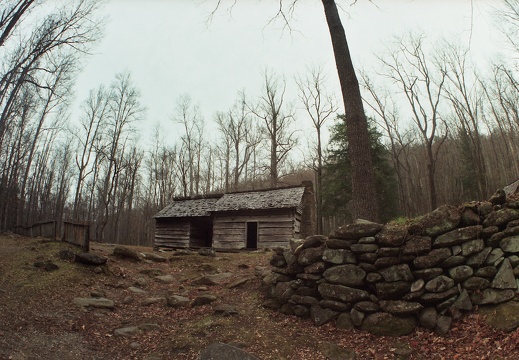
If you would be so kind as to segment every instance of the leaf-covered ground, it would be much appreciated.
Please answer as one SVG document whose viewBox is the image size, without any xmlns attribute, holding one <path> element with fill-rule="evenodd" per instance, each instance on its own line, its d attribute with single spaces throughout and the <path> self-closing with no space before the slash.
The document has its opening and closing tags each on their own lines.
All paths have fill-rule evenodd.
<svg viewBox="0 0 519 360">
<path fill-rule="evenodd" d="M 442 337 L 423 329 L 416 330 L 412 335 L 398 338 L 374 336 L 359 330 L 337 330 L 332 323 L 317 328 L 307 319 L 287 316 L 261 307 L 265 292 L 259 275 L 262 267 L 268 268 L 269 252 L 240 253 L 218 253 L 216 257 L 193 255 L 172 257 L 170 253 L 162 254 L 175 260 L 159 263 L 134 261 L 113 257 L 113 246 L 94 244 L 91 252 L 108 257 L 108 270 L 97 274 L 92 267 L 58 259 L 57 254 L 62 249 L 78 250 L 67 244 L 26 238 L 13 235 L 0 236 L 0 359 L 196 359 L 201 349 L 214 342 L 230 343 L 240 347 L 262 359 L 326 359 L 324 348 L 330 348 L 330 344 L 355 350 L 357 359 L 519 359 L 519 330 L 506 333 L 486 325 L 483 314 L 472 314 L 457 322 L 447 336 Z M 162 298 L 169 292 L 193 298 L 206 292 L 215 295 L 218 300 L 207 305 L 177 309 L 168 306 L 163 298 L 150 305 L 143 305 L 143 301 L 150 298 Z M 82 309 L 72 303 L 75 297 L 88 297 L 97 292 L 116 302 L 115 310 Z M 194 279 L 215 271 L 233 273 L 222 285 L 203 286 L 192 284 Z M 114 329 L 153 323 L 152 329 L 124 337 L 114 335 Z M 238 311 L 238 315 L 223 316 L 215 313 L 215 307 L 222 304 L 233 305 Z M 33 264 L 50 260 L 59 266 L 59 270 L 47 271 Z M 167 284 L 157 281 L 153 274 L 173 275 L 173 282 Z M 140 278 L 144 294 L 137 294 L 128 289 Z M 248 279 L 245 283 L 231 289 L 228 285 L 239 279 Z M 151 252 L 149 247 L 138 250 Z"/>
</svg>

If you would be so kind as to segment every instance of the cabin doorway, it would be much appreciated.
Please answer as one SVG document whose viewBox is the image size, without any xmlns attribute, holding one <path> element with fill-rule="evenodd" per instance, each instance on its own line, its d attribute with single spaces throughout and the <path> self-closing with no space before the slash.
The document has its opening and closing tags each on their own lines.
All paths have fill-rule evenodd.
<svg viewBox="0 0 519 360">
<path fill-rule="evenodd" d="M 258 241 L 258 222 L 247 222 L 246 225 L 246 232 L 247 236 L 246 241 L 246 247 L 249 249 L 257 249 Z"/>
<path fill-rule="evenodd" d="M 190 236 L 189 245 L 191 248 L 212 247 L 213 225 L 211 219 L 207 218 L 199 218 L 191 220 L 190 225 Z"/>
</svg>

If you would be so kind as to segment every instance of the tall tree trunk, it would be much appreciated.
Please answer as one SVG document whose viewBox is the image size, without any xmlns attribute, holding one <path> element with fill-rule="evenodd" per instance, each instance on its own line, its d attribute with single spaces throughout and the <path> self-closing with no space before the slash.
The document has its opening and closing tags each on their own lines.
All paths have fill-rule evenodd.
<svg viewBox="0 0 519 360">
<path fill-rule="evenodd" d="M 317 159 L 318 163 L 316 173 L 316 205 L 317 227 L 317 234 L 323 234 L 323 224 L 322 209 L 323 205 L 322 192 L 322 183 L 323 161 L 322 151 L 321 136 L 321 130 L 319 126 L 317 129 Z"/>
<path fill-rule="evenodd" d="M 272 127 L 273 131 L 271 135 L 271 139 L 270 162 L 270 188 L 277 188 L 278 176 L 278 164 L 277 151 L 278 153 L 277 146 L 278 146 L 277 141 L 278 141 L 277 136 L 277 120 L 275 115 L 272 120 L 273 122 Z"/>
<path fill-rule="evenodd" d="M 427 170 L 428 168 L 427 175 L 428 179 L 429 191 L 430 209 L 434 211 L 437 207 L 437 195 L 435 177 L 436 169 L 435 158 L 433 154 L 432 143 L 433 142 L 426 144 L 427 158 Z"/>
<path fill-rule="evenodd" d="M 322 0 L 332 42 L 345 110 L 345 116 L 352 174 L 352 202 L 351 211 L 354 219 L 360 218 L 377 222 L 379 218 L 373 164 L 369 141 L 368 125 L 364 110 L 358 82 L 352 62 L 344 29 L 341 22 L 335 0 Z"/>
</svg>

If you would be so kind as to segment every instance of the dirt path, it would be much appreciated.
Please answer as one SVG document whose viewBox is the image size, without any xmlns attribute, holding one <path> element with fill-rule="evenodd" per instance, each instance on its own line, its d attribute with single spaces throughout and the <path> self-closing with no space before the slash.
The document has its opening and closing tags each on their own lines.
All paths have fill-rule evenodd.
<svg viewBox="0 0 519 360">
<path fill-rule="evenodd" d="M 79 251 L 67 244 L 8 235 L 0 237 L 0 359 L 147 359 L 197 359 L 199 351 L 213 342 L 231 343 L 263 359 L 283 360 L 325 359 L 324 352 L 331 346 L 354 350 L 358 359 L 502 359 L 519 358 L 519 331 L 504 333 L 486 326 L 478 315 L 472 315 L 457 323 L 445 338 L 424 330 L 417 330 L 412 335 L 400 338 L 378 337 L 356 330 L 338 330 L 331 323 L 317 328 L 308 320 L 281 314 L 261 307 L 265 292 L 259 274 L 267 267 L 271 253 L 265 252 L 230 254 L 218 254 L 214 258 L 197 254 L 178 256 L 168 253 L 166 262 L 133 261 L 112 256 L 113 246 L 93 244 L 91 253 L 107 257 L 108 261 L 104 268 L 97 268 L 59 259 L 57 255 L 61 250 Z M 82 308 L 74 304 L 74 298 L 89 298 L 99 296 L 115 301 L 114 309 Z M 175 308 L 166 304 L 167 294 L 185 297 L 191 302 L 200 297 L 212 300 L 209 304 Z M 215 275 L 221 280 L 211 285 L 201 280 L 204 276 Z M 47 272 L 42 266 L 50 261 L 57 265 L 58 269 Z M 138 251 L 151 252 L 149 248 L 139 248 Z"/>
</svg>

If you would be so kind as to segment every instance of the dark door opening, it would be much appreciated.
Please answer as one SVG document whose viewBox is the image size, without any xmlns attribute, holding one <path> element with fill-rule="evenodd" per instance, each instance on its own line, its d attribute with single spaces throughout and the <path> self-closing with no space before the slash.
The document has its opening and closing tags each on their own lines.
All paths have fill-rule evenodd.
<svg viewBox="0 0 519 360">
<path fill-rule="evenodd" d="M 250 249 L 257 249 L 258 237 L 258 222 L 247 222 L 246 225 L 247 238 L 246 239 L 246 247 Z"/>
<path fill-rule="evenodd" d="M 189 246 L 193 248 L 208 247 L 212 247 L 212 232 L 213 228 L 211 219 L 200 218 L 191 220 L 190 227 L 190 235 Z"/>
</svg>

